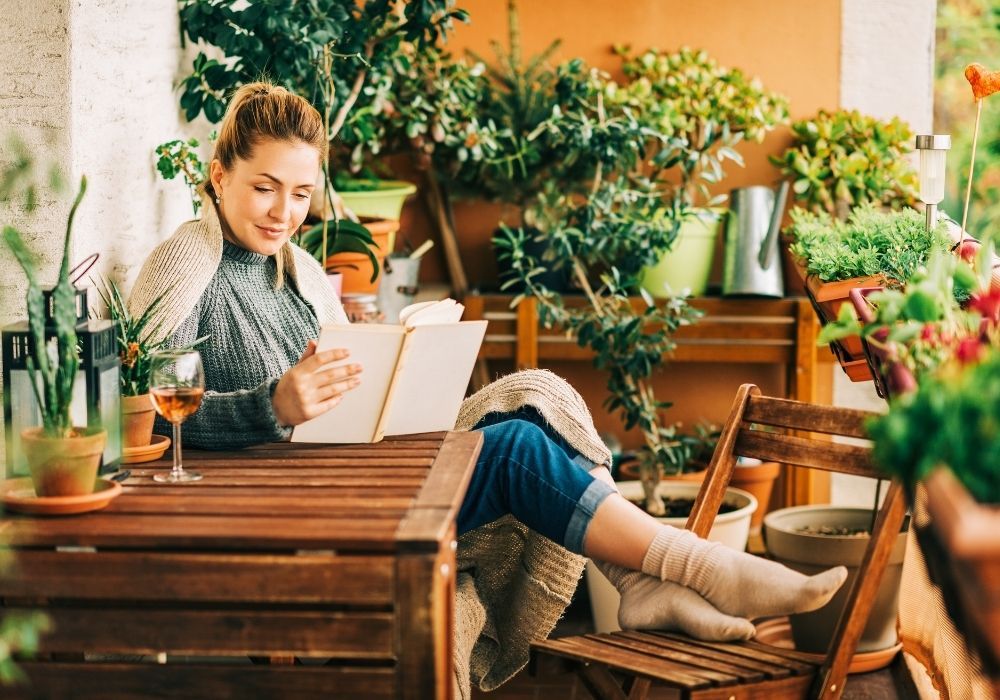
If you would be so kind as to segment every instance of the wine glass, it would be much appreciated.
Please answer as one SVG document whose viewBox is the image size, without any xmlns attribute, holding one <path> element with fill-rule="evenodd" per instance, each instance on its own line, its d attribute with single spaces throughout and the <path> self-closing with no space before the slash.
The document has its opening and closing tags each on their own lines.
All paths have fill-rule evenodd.
<svg viewBox="0 0 1000 700">
<path fill-rule="evenodd" d="M 181 423 L 196 411 L 200 405 L 204 392 L 204 373 L 200 353 L 194 350 L 167 350 L 152 353 L 150 357 L 150 395 L 155 410 L 173 425 L 173 467 L 170 473 L 153 475 L 156 482 L 175 483 L 197 481 L 203 477 L 199 472 L 184 471 L 182 464 Z"/>
</svg>

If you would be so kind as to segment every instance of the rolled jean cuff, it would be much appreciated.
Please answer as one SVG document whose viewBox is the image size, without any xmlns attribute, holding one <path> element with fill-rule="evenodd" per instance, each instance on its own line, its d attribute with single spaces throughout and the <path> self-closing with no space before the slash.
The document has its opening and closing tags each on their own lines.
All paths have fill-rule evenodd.
<svg viewBox="0 0 1000 700">
<path fill-rule="evenodd" d="M 576 464 L 584 469 L 589 472 L 598 466 L 598 465 L 588 458 L 581 454 L 578 454 L 571 460 Z"/>
<path fill-rule="evenodd" d="M 569 550 L 578 554 L 583 554 L 584 539 L 595 512 L 604 499 L 613 493 L 616 493 L 615 489 L 606 483 L 595 479 L 584 491 L 577 502 L 565 532 L 563 545 Z"/>
</svg>

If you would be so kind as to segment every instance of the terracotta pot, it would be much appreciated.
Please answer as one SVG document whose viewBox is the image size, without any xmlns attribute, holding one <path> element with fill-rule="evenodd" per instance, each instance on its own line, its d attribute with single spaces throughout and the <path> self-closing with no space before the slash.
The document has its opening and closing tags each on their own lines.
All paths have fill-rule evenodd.
<svg viewBox="0 0 1000 700">
<path fill-rule="evenodd" d="M 140 396 L 121 396 L 122 426 L 123 444 L 124 448 L 142 447 L 150 444 L 155 416 L 155 411 L 150 396 L 147 392 Z"/>
<path fill-rule="evenodd" d="M 374 282 L 370 281 L 372 273 L 372 263 L 368 256 L 360 253 L 347 252 L 337 253 L 328 257 L 325 262 L 327 270 L 334 268 L 343 275 L 342 294 L 375 294 L 381 281 L 383 260 L 390 252 L 394 237 L 400 226 L 399 220 L 362 220 L 362 223 L 369 231 L 375 241 L 374 251 L 379 265 L 379 275 Z"/>
<path fill-rule="evenodd" d="M 843 304 L 850 303 L 850 295 L 853 290 L 885 285 L 888 281 L 882 276 L 859 277 L 835 282 L 822 282 L 814 275 L 807 275 L 803 261 L 795 260 L 795 266 L 798 273 L 805 281 L 805 289 L 822 324 L 835 321 Z M 833 342 L 830 346 L 848 377 L 855 382 L 868 381 L 872 379 L 872 375 L 865 360 L 864 349 L 860 336 L 852 336 Z"/>
<path fill-rule="evenodd" d="M 97 474 L 107 437 L 105 428 L 74 428 L 75 437 L 55 438 L 45 436 L 41 427 L 24 429 L 21 434 L 21 442 L 30 471 L 36 494 L 43 497 L 88 495 L 94 491 Z"/>
<path fill-rule="evenodd" d="M 707 472 L 707 465 L 696 471 L 684 472 L 680 474 L 664 474 L 660 477 L 662 481 L 675 481 L 693 483 L 702 483 Z M 619 467 L 619 480 L 640 480 L 639 468 L 639 464 L 637 460 L 629 460 L 621 463 Z"/>
<path fill-rule="evenodd" d="M 753 514 L 751 520 L 751 528 L 756 529 L 760 527 L 768 506 L 774 482 L 780 472 L 780 464 L 776 462 L 762 462 L 764 463 L 742 465 L 738 463 L 734 468 L 730 485 L 750 493 L 758 500 L 758 508 Z"/>
</svg>

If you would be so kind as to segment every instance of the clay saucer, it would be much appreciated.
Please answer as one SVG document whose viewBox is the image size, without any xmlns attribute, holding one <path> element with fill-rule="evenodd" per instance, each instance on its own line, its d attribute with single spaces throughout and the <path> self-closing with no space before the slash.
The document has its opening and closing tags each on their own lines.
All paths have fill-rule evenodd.
<svg viewBox="0 0 1000 700">
<path fill-rule="evenodd" d="M 122 464 L 134 464 L 152 461 L 161 458 L 172 442 L 169 437 L 157 434 L 153 434 L 152 439 L 149 445 L 123 448 Z"/>
<path fill-rule="evenodd" d="M 771 645 L 779 648 L 794 649 L 794 645 L 790 623 L 787 617 L 779 617 L 762 621 L 756 625 L 757 632 L 754 640 L 763 644 Z M 868 652 L 855 653 L 848 670 L 848 674 L 864 673 L 884 668 L 888 666 L 902 648 L 902 644 L 898 643 L 894 646 L 884 649 Z M 799 652 L 815 658 L 816 663 L 822 663 L 826 657 L 822 654 L 805 652 Z"/>
<path fill-rule="evenodd" d="M 0 501 L 6 510 L 35 515 L 67 515 L 87 512 L 102 509 L 113 499 L 122 493 L 122 488 L 119 483 L 97 478 L 94 492 L 85 495 L 40 497 L 36 495 L 30 476 L 0 481 Z"/>
</svg>

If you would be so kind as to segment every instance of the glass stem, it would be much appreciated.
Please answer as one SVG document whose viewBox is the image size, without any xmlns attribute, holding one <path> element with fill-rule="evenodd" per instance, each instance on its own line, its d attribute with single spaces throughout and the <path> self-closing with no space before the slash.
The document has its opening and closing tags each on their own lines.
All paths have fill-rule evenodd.
<svg viewBox="0 0 1000 700">
<path fill-rule="evenodd" d="M 183 473 L 182 460 L 181 433 L 181 422 L 176 422 L 172 424 L 173 430 L 173 462 L 172 475 L 179 475 Z"/>
</svg>

